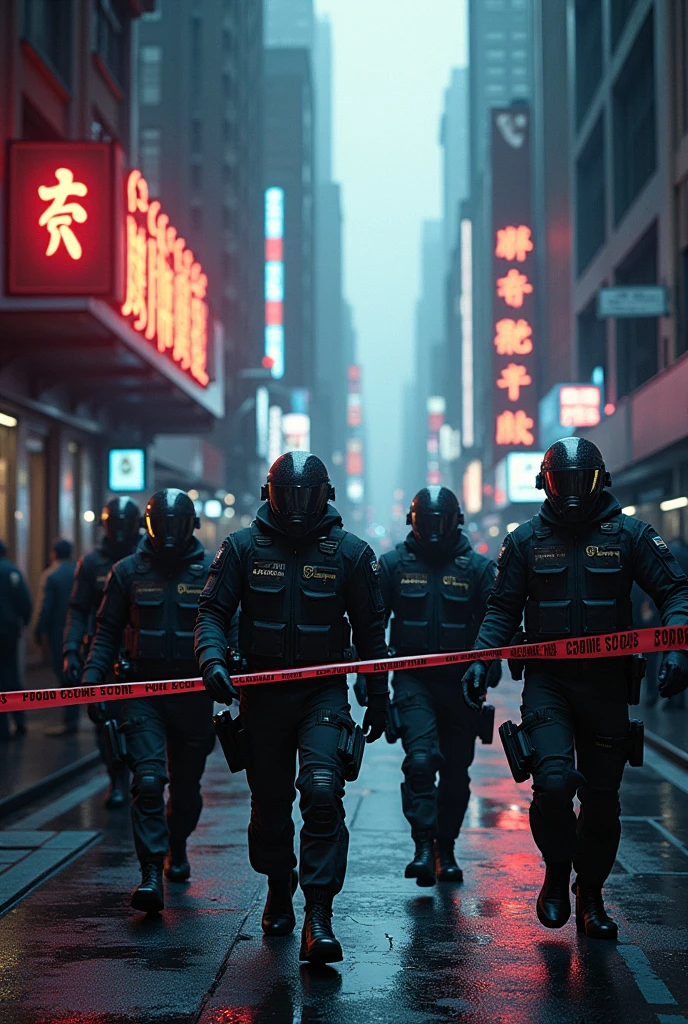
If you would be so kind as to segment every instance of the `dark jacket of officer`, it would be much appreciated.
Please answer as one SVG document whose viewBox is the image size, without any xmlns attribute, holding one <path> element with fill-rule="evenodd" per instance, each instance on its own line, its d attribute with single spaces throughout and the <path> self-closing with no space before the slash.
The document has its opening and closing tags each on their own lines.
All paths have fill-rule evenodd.
<svg viewBox="0 0 688 1024">
<path fill-rule="evenodd" d="M 69 601 L 69 609 L 63 643 L 63 653 L 74 652 L 80 653 L 88 648 L 95 632 L 96 624 L 96 614 L 101 603 L 106 581 L 116 558 L 106 539 L 99 547 L 82 557 L 77 564 L 74 582 Z"/>
<path fill-rule="evenodd" d="M 418 543 L 412 531 L 394 550 L 387 553 L 380 559 L 380 584 L 385 603 L 387 620 L 392 615 L 390 642 L 397 655 L 409 655 L 471 649 L 485 613 L 487 600 L 492 588 L 496 573 L 496 563 L 474 551 L 468 538 L 458 530 L 455 544 L 433 560 L 426 549 Z"/>
<path fill-rule="evenodd" d="M 169 677 L 170 667 L 178 679 L 197 675 L 193 646 L 193 633 L 200 596 L 212 561 L 195 537 L 187 553 L 175 558 L 162 558 L 157 555 L 146 536 L 140 542 L 136 552 L 114 564 L 106 582 L 103 599 L 97 614 L 97 630 L 92 643 L 84 674 L 84 683 L 100 682 L 107 676 L 122 646 L 131 665 L 130 679 L 143 680 Z"/>
<path fill-rule="evenodd" d="M 53 670 L 59 677 L 62 673 L 62 655 L 63 638 L 68 612 L 70 596 L 74 581 L 76 566 L 74 562 L 70 560 L 61 560 L 46 578 L 44 594 L 36 629 L 37 637 L 47 636 Z"/>
<path fill-rule="evenodd" d="M 388 654 L 384 634 L 384 603 L 379 584 L 379 567 L 372 549 L 361 539 L 343 530 L 340 515 L 331 504 L 315 530 L 305 537 L 296 539 L 281 530 L 267 502 L 261 506 L 252 525 L 225 538 L 214 560 L 200 602 L 196 636 L 196 652 L 201 668 L 210 661 L 225 659 L 224 637 L 235 610 L 240 606 L 239 647 L 252 672 L 346 660 L 351 657 L 351 625 L 357 654 L 364 659 L 384 658 Z M 374 693 L 376 679 L 386 693 L 386 674 L 368 676 Z"/>
<path fill-rule="evenodd" d="M 0 549 L 0 639 L 6 642 L 16 640 L 22 628 L 30 622 L 32 614 L 32 602 L 29 590 L 23 575 L 18 568 L 6 555 L 3 545 Z"/>
<path fill-rule="evenodd" d="M 623 513 L 617 500 L 606 491 L 592 516 L 583 523 L 569 524 L 556 515 L 546 500 L 537 515 L 507 536 L 499 556 L 497 580 L 474 647 L 481 649 L 505 646 L 519 627 L 525 605 L 525 629 L 530 643 L 627 630 L 633 627 L 631 592 L 634 580 L 654 600 L 664 625 L 688 623 L 688 579 L 673 554 L 652 526 Z M 598 662 L 598 666 L 621 666 L 622 659 L 615 658 Z"/>
</svg>

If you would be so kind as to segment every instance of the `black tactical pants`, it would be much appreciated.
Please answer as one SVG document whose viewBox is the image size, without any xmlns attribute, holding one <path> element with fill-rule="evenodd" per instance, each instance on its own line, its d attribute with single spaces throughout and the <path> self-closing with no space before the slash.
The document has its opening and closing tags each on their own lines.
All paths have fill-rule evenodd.
<svg viewBox="0 0 688 1024">
<path fill-rule="evenodd" d="M 393 679 L 394 697 L 392 714 L 398 722 L 401 741 L 406 755 L 402 767 L 405 779 L 401 786 L 403 812 L 410 824 L 413 833 L 426 832 L 443 839 L 457 839 L 470 798 L 470 779 L 468 770 L 473 760 L 475 743 L 479 722 L 479 715 L 465 706 L 455 668 L 450 676 L 446 671 L 428 669 L 417 673 L 405 671 L 395 673 Z M 434 781 L 439 771 L 439 784 Z"/>
<path fill-rule="evenodd" d="M 0 692 L 11 692 L 21 689 L 18 662 L 18 648 L 19 640 L 17 635 L 0 636 Z M 15 725 L 19 731 L 25 728 L 26 716 L 25 711 L 16 711 L 12 713 L 0 713 L 0 739 L 6 739 L 10 736 L 9 725 L 9 715 L 13 714 Z"/>
<path fill-rule="evenodd" d="M 531 831 L 546 864 L 571 863 L 581 877 L 593 884 L 603 884 L 612 868 L 620 839 L 620 807 L 618 793 L 627 756 L 629 722 L 625 680 L 618 675 L 577 675 L 576 671 L 553 675 L 545 671 L 527 669 L 523 693 L 522 720 L 535 749 L 533 772 L 533 799 L 530 810 Z M 573 798 L 577 791 L 580 801 L 580 812 L 577 819 L 573 807 Z"/>
<path fill-rule="evenodd" d="M 251 793 L 251 819 L 248 832 L 250 863 L 257 872 L 274 877 L 285 877 L 296 865 L 292 805 L 298 788 L 303 826 L 301 831 L 299 867 L 301 888 L 318 887 L 326 890 L 333 896 L 341 890 L 346 872 L 348 840 L 343 803 L 345 781 L 342 762 L 337 748 L 343 723 L 351 723 L 346 678 L 335 678 L 321 682 L 310 680 L 244 687 L 241 693 L 241 717 L 248 734 L 249 758 L 247 777 Z"/>
<path fill-rule="evenodd" d="M 201 692 L 127 700 L 125 713 L 128 762 L 133 774 L 131 815 L 136 852 L 141 863 L 162 863 L 169 844 L 184 841 L 196 827 L 202 808 L 200 782 L 206 759 L 213 747 L 215 735 L 212 723 L 213 701 L 208 694 Z M 169 795 L 165 812 L 164 789 L 169 780 Z"/>
</svg>

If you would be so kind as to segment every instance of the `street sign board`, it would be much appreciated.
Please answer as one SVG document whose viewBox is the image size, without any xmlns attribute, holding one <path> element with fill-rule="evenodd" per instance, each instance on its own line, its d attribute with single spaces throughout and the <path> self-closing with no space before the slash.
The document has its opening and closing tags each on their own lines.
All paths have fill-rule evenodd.
<svg viewBox="0 0 688 1024">
<path fill-rule="evenodd" d="M 618 286 L 599 289 L 598 293 L 597 312 L 598 318 L 617 317 L 655 317 L 669 315 L 669 303 L 668 288 L 658 285 L 639 285 L 637 286 Z"/>
</svg>

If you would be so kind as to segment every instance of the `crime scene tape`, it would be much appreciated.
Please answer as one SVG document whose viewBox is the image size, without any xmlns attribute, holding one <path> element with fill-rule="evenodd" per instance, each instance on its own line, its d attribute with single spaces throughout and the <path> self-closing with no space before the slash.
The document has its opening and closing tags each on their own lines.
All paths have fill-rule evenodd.
<svg viewBox="0 0 688 1024">
<path fill-rule="evenodd" d="M 474 662 L 512 658 L 521 660 L 542 659 L 552 660 L 593 659 L 678 650 L 688 647 L 688 624 L 666 627 L 648 628 L 483 650 L 431 654 L 419 656 L 315 665 L 232 676 L 232 682 L 236 687 L 294 681 L 358 672 L 371 674 L 386 671 L 418 669 Z M 0 693 L 0 713 L 41 708 L 47 708 L 202 691 L 204 687 L 201 678 L 191 678 L 112 684 L 98 684 L 59 688 L 16 691 Z"/>
</svg>

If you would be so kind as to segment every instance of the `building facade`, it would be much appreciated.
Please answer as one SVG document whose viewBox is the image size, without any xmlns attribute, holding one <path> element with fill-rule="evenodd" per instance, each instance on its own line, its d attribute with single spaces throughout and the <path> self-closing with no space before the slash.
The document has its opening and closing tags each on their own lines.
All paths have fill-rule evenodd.
<svg viewBox="0 0 688 1024">
<path fill-rule="evenodd" d="M 75 541 L 77 554 L 92 545 L 98 512 L 119 469 L 121 488 L 145 490 L 151 481 L 138 474 L 156 432 L 176 432 L 181 421 L 187 430 L 207 430 L 224 411 L 224 399 L 214 360 L 222 354 L 222 339 L 207 316 L 201 263 L 191 260 L 180 273 L 190 303 L 193 286 L 193 362 L 191 358 L 190 305 L 177 316 L 178 336 L 172 322 L 172 304 L 126 306 L 133 296 L 131 285 L 146 287 L 145 263 L 134 273 L 130 240 L 156 245 L 160 224 L 153 206 L 148 231 L 142 211 L 152 206 L 140 178 L 133 184 L 135 37 L 138 16 L 153 3 L 49 0 L 9 0 L 0 9 L 0 136 L 14 143 L 0 152 L 1 219 L 5 270 L 0 288 L 0 535 L 35 587 L 46 561 L 51 540 L 59 534 Z M 183 363 L 166 346 L 174 336 L 185 343 Z M 175 270 L 167 253 L 164 272 L 174 278 Z M 121 452 L 110 465 L 109 454 L 114 448 Z M 137 225 L 128 236 L 128 217 Z M 175 209 L 167 208 L 172 227 Z"/>
</svg>

